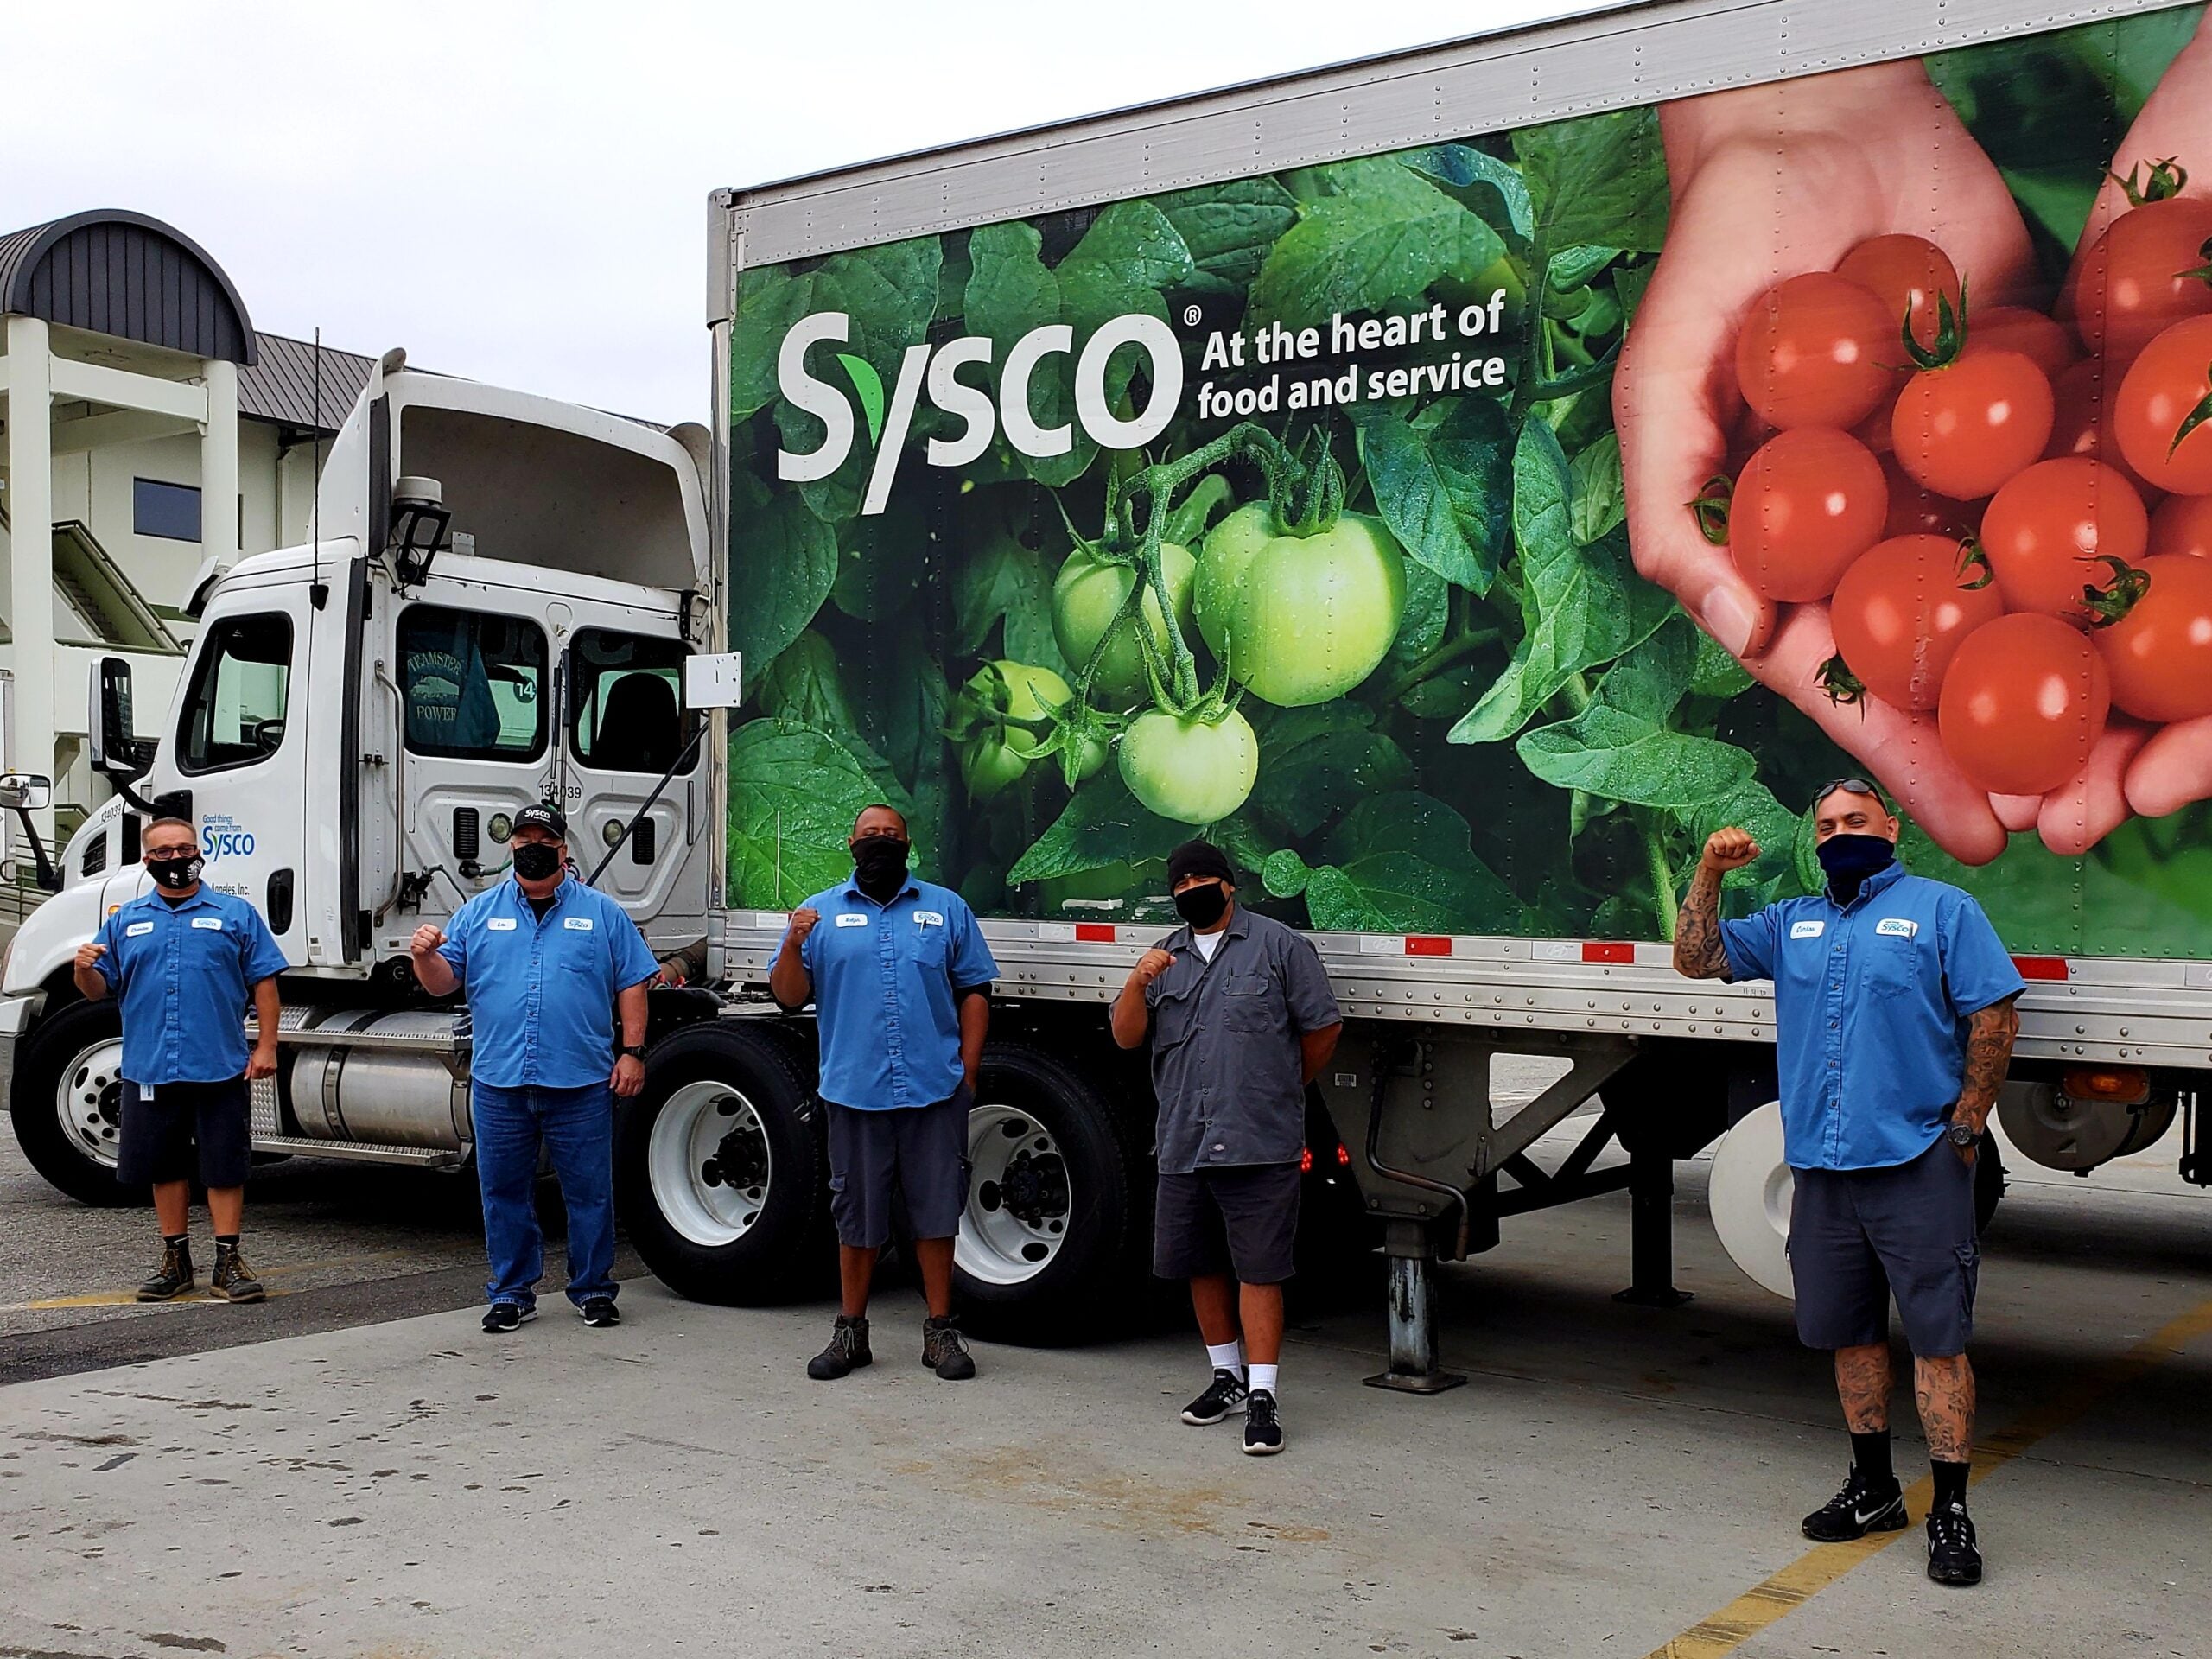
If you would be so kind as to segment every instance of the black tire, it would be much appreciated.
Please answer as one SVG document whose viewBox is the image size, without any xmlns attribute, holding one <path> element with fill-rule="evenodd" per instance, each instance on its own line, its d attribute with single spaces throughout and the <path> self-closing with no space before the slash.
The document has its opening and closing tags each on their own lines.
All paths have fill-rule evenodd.
<svg viewBox="0 0 2212 1659">
<path fill-rule="evenodd" d="M 766 1020 L 725 1019 L 684 1027 L 648 1052 L 644 1090 L 622 1106 L 616 1126 L 615 1168 L 618 1211 L 628 1235 L 648 1267 L 670 1288 L 690 1300 L 723 1305 L 757 1305 L 792 1300 L 816 1288 L 834 1260 L 827 1234 L 827 1159 L 822 1109 L 815 1098 L 810 1046 Z M 717 1242 L 716 1214 L 704 1207 L 741 1190 L 722 1178 L 722 1156 L 748 1160 L 736 1178 L 763 1172 L 758 1214 L 733 1236 Z M 759 1130 L 734 1143 L 727 1135 L 709 1149 L 677 1127 L 685 1119 L 702 1123 L 707 1111 L 729 1120 L 733 1130 Z M 675 1102 L 677 1116 L 668 1119 L 656 1154 L 655 1130 Z M 715 1166 L 711 1182 L 701 1155 L 709 1152 Z M 753 1120 L 741 1123 L 740 1099 L 752 1108 Z M 716 1096 L 695 1086 L 715 1084 L 728 1092 Z M 765 1145 L 765 1166 L 754 1162 Z"/>
<path fill-rule="evenodd" d="M 100 1207 L 135 1206 L 150 1202 L 149 1187 L 119 1183 L 111 1163 L 103 1163 L 83 1149 L 62 1125 L 56 1109 L 57 1090 L 86 1051 L 120 1039 L 120 1014 L 112 998 L 96 1002 L 76 1001 L 49 1014 L 29 1033 L 19 1052 L 11 1091 L 10 1113 L 16 1137 L 29 1163 L 54 1186 L 80 1202 Z M 119 1102 L 119 1082 L 103 1104 L 103 1116 L 112 1114 Z"/>
<path fill-rule="evenodd" d="M 977 1276 L 958 1260 L 974 1248 L 966 1239 L 956 1256 L 955 1295 L 967 1328 L 987 1339 L 1042 1345 L 1092 1339 L 1117 1332 L 1146 1305 L 1153 1287 L 1149 1268 L 1153 1192 L 1149 1113 L 1095 1079 L 1109 1074 L 1106 1067 L 1084 1068 L 1026 1044 L 1004 1042 L 986 1047 L 979 1080 L 977 1111 L 1004 1106 L 1028 1115 L 1050 1136 L 1066 1167 L 1065 1242 L 1033 1275 L 1010 1284 Z M 969 1200 L 971 1215 L 989 1199 L 979 1174 Z"/>
</svg>

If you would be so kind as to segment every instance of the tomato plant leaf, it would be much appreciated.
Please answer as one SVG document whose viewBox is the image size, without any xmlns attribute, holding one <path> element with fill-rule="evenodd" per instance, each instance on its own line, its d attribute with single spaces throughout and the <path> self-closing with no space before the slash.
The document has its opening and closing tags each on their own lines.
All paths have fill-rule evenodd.
<svg viewBox="0 0 2212 1659">
<path fill-rule="evenodd" d="M 1667 182 L 1656 108 L 1642 106 L 1518 129 L 1512 142 L 1529 188 L 1539 240 L 1550 248 L 1565 249 L 1579 244 L 1605 245 L 1624 251 L 1658 252 L 1667 220 Z"/>
<path fill-rule="evenodd" d="M 1295 198 L 1271 176 L 1262 177 L 1168 194 L 1153 200 L 1183 239 L 1195 266 L 1185 284 L 1201 293 L 1241 296 L 1260 269 L 1270 247 L 1298 220 Z"/>
<path fill-rule="evenodd" d="M 1297 896 L 1305 891 L 1313 873 L 1297 852 L 1287 848 L 1271 853 L 1261 867 L 1262 883 L 1271 896 L 1286 899 Z"/>
<path fill-rule="evenodd" d="M 1798 815 L 1783 806 L 1765 785 L 1751 779 L 1726 795 L 1682 812 L 1681 820 L 1698 847 L 1716 830 L 1732 825 L 1748 830 L 1761 847 L 1760 857 L 1751 864 L 1729 872 L 1722 881 L 1725 889 L 1751 889 L 1783 877 L 1790 891 L 1801 891 L 1802 874 L 1797 867 Z"/>
<path fill-rule="evenodd" d="M 1620 254 L 1620 249 L 1601 245 L 1581 244 L 1556 250 L 1549 259 L 1545 278 L 1547 286 L 1555 293 L 1564 295 L 1586 286 L 1609 264 Z"/>
<path fill-rule="evenodd" d="M 815 616 L 836 579 L 838 557 L 836 535 L 795 493 L 772 493 L 749 474 L 739 469 L 733 477 L 730 541 L 733 580 L 741 586 L 745 601 L 730 607 L 730 645 L 750 660 L 766 663 L 785 649 Z"/>
<path fill-rule="evenodd" d="M 927 550 L 931 540 L 925 520 L 911 499 L 894 503 L 880 514 L 852 518 L 841 527 L 839 565 L 830 599 L 844 613 L 863 622 L 880 622 L 899 615 L 912 601 L 929 563 Z"/>
<path fill-rule="evenodd" d="M 846 876 L 852 867 L 846 837 L 861 808 L 880 798 L 906 812 L 912 802 L 836 736 L 809 727 L 765 718 L 749 721 L 731 734 L 728 742 L 728 810 L 731 897 L 736 904 L 786 910 Z"/>
<path fill-rule="evenodd" d="M 1753 677 L 1726 649 L 1700 630 L 1697 632 L 1698 653 L 1690 688 L 1694 696 L 1732 699 L 1754 684 Z"/>
<path fill-rule="evenodd" d="M 819 633 L 810 629 L 804 631 L 759 676 L 754 692 L 761 712 L 783 721 L 832 731 L 852 730 L 857 727 L 832 645 Z"/>
<path fill-rule="evenodd" d="M 1507 537 L 1511 461 L 1507 416 L 1503 408 L 1484 397 L 1459 398 L 1441 421 L 1426 432 L 1379 406 L 1369 406 L 1357 423 L 1360 448 L 1378 512 L 1411 558 L 1444 580 L 1480 594 L 1494 581 Z"/>
<path fill-rule="evenodd" d="M 1734 745 L 1673 731 L 1651 720 L 1599 702 L 1571 719 L 1524 733 L 1515 748 L 1532 772 L 1559 787 L 1581 790 L 1607 798 L 1656 807 L 1692 808 L 1731 794 L 1751 779 L 1755 766 L 1751 755 Z"/>
<path fill-rule="evenodd" d="M 1111 863 L 1162 858 L 1192 834 L 1190 826 L 1157 817 L 1135 801 L 1116 770 L 1110 768 L 1080 786 L 1058 819 L 1019 858 L 1006 875 L 1009 886 L 1097 869 Z"/>
<path fill-rule="evenodd" d="M 1169 290 L 1187 284 L 1197 269 L 1192 251 L 1177 227 L 1154 201 L 1138 200 L 1116 203 L 1102 212 L 1063 264 L 1090 263 L 1111 270 L 1127 284 Z"/>
<path fill-rule="evenodd" d="M 1603 537 L 1625 521 L 1624 495 L 1618 435 L 1610 430 L 1576 455 L 1570 467 L 1570 525 L 1576 542 L 1586 545 Z"/>
<path fill-rule="evenodd" d="M 1512 164 L 1466 144 L 1440 144 L 1403 153 L 1398 157 L 1404 164 L 1445 188 L 1498 229 L 1509 229 L 1523 243 L 1534 234 L 1534 212 L 1526 180 Z"/>
<path fill-rule="evenodd" d="M 1300 220 L 1274 245 L 1252 286 L 1248 317 L 1252 327 L 1279 320 L 1294 327 L 1325 325 L 1333 313 L 1380 312 L 1393 302 L 1417 297 L 1446 274 L 1471 278 L 1502 255 L 1504 245 L 1487 224 L 1437 187 L 1393 159 L 1371 158 L 1334 164 L 1318 169 L 1330 192 L 1304 205 Z"/>
<path fill-rule="evenodd" d="M 1414 776 L 1413 765 L 1394 741 L 1376 731 L 1338 726 L 1282 743 L 1271 730 L 1270 740 L 1262 741 L 1261 770 L 1254 802 L 1297 838 L 1310 836 L 1348 801 L 1411 786 Z"/>
<path fill-rule="evenodd" d="M 1338 859 L 1312 871 L 1304 893 L 1313 925 L 1325 931 L 1442 932 L 1514 931 L 1524 923 L 1526 908 L 1474 852 L 1466 820 L 1444 803 L 1418 791 L 1404 791 L 1365 798 L 1328 840 Z"/>
<path fill-rule="evenodd" d="M 1406 599 L 1398 632 L 1389 653 L 1392 662 L 1412 663 L 1433 652 L 1441 641 L 1449 621 L 1449 588 L 1445 581 L 1421 562 L 1409 562 L 1406 573 Z"/>
</svg>

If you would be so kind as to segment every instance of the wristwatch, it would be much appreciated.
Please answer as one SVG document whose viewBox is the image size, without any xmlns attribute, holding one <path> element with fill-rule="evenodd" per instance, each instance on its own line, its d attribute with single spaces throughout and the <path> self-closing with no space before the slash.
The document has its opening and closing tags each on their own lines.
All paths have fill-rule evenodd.
<svg viewBox="0 0 2212 1659">
<path fill-rule="evenodd" d="M 1948 1139 L 1953 1146 L 1962 1149 L 1974 1145 L 1980 1137 L 1977 1132 L 1969 1125 L 1962 1122 L 1952 1122 L 1947 1132 Z"/>
<path fill-rule="evenodd" d="M 644 1046 L 622 1046 L 618 1050 L 618 1058 L 632 1058 L 642 1061 L 645 1052 Z"/>
</svg>

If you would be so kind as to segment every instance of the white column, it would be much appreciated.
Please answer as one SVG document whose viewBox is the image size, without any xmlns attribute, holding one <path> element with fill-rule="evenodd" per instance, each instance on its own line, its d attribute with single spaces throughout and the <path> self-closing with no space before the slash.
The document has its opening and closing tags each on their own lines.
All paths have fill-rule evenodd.
<svg viewBox="0 0 2212 1659">
<path fill-rule="evenodd" d="M 231 361 L 210 359 L 202 360 L 207 406 L 200 445 L 202 553 L 223 564 L 235 563 L 238 555 L 238 479 L 237 367 Z"/>
<path fill-rule="evenodd" d="M 42 319 L 16 315 L 6 318 L 9 371 L 8 441 L 11 569 L 10 617 L 13 631 L 14 702 L 9 761 L 16 770 L 54 774 L 55 753 L 54 599 L 52 555 L 51 363 L 48 325 Z M 49 810 L 32 815 L 41 836 L 51 839 L 54 817 Z"/>
</svg>

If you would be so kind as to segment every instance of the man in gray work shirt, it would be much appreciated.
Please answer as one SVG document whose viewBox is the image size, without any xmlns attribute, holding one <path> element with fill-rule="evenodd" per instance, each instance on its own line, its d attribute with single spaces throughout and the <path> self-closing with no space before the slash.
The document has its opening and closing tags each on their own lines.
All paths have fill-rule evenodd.
<svg viewBox="0 0 2212 1659">
<path fill-rule="evenodd" d="M 1211 1382 L 1181 1414 L 1187 1424 L 1207 1426 L 1243 1408 L 1245 1453 L 1270 1456 L 1284 1447 L 1276 1402 L 1285 1281 L 1291 1276 L 1305 1137 L 1305 1087 L 1329 1061 L 1341 1029 L 1341 1015 L 1313 946 L 1295 931 L 1235 905 L 1234 871 L 1224 853 L 1202 840 L 1179 846 L 1167 861 L 1175 907 L 1189 925 L 1144 954 L 1111 1009 L 1112 1034 L 1122 1048 L 1137 1048 L 1152 1034 L 1159 1165 L 1154 1274 L 1186 1280 L 1213 1372 Z"/>
</svg>

